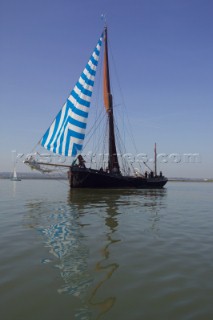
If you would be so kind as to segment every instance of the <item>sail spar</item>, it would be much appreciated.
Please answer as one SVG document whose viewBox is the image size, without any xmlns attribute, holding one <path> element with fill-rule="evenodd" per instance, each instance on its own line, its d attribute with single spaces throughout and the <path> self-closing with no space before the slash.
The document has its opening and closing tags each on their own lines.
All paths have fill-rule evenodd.
<svg viewBox="0 0 213 320">
<path fill-rule="evenodd" d="M 65 156 L 76 156 L 78 152 L 82 149 L 84 140 L 87 121 L 96 72 L 103 38 L 103 34 L 102 34 L 87 64 L 75 86 L 71 92 L 66 102 L 58 114 L 55 119 L 42 138 L 40 144 L 45 148 L 57 154 Z"/>
</svg>

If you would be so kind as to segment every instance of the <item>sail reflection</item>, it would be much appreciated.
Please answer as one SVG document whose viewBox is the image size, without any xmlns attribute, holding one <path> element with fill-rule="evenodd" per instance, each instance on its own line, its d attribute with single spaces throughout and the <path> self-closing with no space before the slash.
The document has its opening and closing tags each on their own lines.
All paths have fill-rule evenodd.
<svg viewBox="0 0 213 320">
<path fill-rule="evenodd" d="M 49 252 L 52 256 L 52 258 L 48 257 L 42 258 L 41 262 L 45 264 L 49 262 L 53 262 L 55 268 L 58 268 L 64 283 L 58 290 L 59 293 L 68 293 L 78 297 L 85 294 L 92 281 L 92 277 L 87 271 L 87 263 L 89 251 L 88 247 L 84 241 L 84 236 L 82 232 L 82 227 L 79 218 L 78 211 L 74 208 L 71 209 L 69 205 L 63 203 L 63 205 L 56 205 L 56 203 L 31 202 L 27 204 L 27 206 L 30 213 L 30 222 L 28 216 L 28 225 L 37 229 L 43 236 L 45 247 L 49 248 Z"/>
</svg>

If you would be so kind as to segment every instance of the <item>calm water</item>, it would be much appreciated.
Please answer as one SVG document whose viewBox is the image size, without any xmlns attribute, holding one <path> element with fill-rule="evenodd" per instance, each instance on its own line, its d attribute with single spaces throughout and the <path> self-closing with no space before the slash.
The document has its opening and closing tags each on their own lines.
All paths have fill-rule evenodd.
<svg viewBox="0 0 213 320">
<path fill-rule="evenodd" d="M 1 320 L 93 320 L 97 319 L 118 320 L 154 320 L 158 319 L 171 320 L 198 320 L 213 319 L 213 212 L 212 207 L 213 183 L 168 183 L 167 188 L 163 190 L 116 191 L 98 190 L 75 190 L 71 193 L 66 181 L 24 180 L 18 183 L 0 179 L 0 308 Z"/>
</svg>

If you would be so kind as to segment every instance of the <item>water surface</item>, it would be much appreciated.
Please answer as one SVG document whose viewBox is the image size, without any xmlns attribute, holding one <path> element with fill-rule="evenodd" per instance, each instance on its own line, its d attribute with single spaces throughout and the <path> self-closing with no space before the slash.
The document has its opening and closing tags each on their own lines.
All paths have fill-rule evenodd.
<svg viewBox="0 0 213 320">
<path fill-rule="evenodd" d="M 213 237 L 212 199 L 213 183 L 189 183 L 169 182 L 166 189 L 158 190 L 70 190 L 66 181 L 27 180 L 12 182 L 8 180 L 0 180 L 0 259 L 0 307 L 2 320 L 59 320 L 93 320 L 97 319 L 124 320 L 153 320 L 157 319 L 206 320 L 213 318 L 213 307 L 212 303 L 213 291 L 213 255 L 212 251 Z"/>
</svg>

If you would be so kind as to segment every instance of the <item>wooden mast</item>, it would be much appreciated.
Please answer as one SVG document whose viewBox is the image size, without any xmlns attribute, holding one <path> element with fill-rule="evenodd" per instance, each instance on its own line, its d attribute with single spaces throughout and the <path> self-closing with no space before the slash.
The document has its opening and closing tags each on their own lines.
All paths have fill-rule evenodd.
<svg viewBox="0 0 213 320">
<path fill-rule="evenodd" d="M 114 126 L 113 105 L 113 100 L 111 92 L 110 83 L 109 69 L 108 54 L 108 50 L 107 31 L 107 27 L 105 27 L 104 32 L 104 42 L 105 46 L 104 55 L 104 60 L 103 81 L 103 87 L 104 103 L 106 110 L 108 114 L 109 130 L 109 155 L 108 164 L 109 172 L 115 172 L 120 173 L 120 171 L 117 154 L 115 140 Z"/>
</svg>

